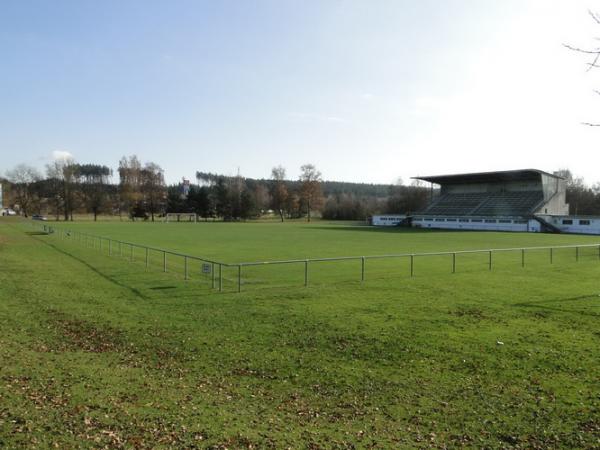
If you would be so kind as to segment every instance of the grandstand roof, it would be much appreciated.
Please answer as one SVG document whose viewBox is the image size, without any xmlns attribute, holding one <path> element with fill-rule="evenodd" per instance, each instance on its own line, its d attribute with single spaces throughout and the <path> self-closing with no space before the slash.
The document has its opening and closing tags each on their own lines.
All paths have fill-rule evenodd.
<svg viewBox="0 0 600 450">
<path fill-rule="evenodd" d="M 536 169 L 523 169 L 521 170 L 502 171 L 492 172 L 487 172 L 460 174 L 440 175 L 436 176 L 412 177 L 415 179 L 426 181 L 437 184 L 458 184 L 478 182 L 493 182 L 516 181 L 521 181 L 538 180 L 541 174 L 561 179 L 562 177 Z"/>
</svg>

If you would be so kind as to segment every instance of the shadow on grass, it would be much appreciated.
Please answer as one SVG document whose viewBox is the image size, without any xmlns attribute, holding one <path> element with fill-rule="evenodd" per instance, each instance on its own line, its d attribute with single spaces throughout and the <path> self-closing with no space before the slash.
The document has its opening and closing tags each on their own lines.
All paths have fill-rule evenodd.
<svg viewBox="0 0 600 450">
<path fill-rule="evenodd" d="M 407 227 L 398 227 L 394 226 L 392 227 L 380 226 L 382 227 L 365 225 L 334 225 L 332 226 L 311 226 L 311 229 L 316 229 L 330 231 L 359 231 L 377 233 L 413 234 L 424 234 L 439 233 L 458 232 L 473 231 L 471 230 L 467 230 L 435 229 L 423 229 Z"/>
<path fill-rule="evenodd" d="M 517 303 L 512 305 L 519 308 L 536 309 L 561 312 L 572 313 L 593 317 L 600 317 L 600 313 L 570 309 L 568 308 L 562 308 L 555 306 L 547 306 L 550 304 L 568 302 L 579 302 L 585 300 L 591 300 L 595 301 L 597 306 L 600 306 L 600 293 L 594 294 L 571 297 L 559 298 L 530 302 Z"/>
</svg>

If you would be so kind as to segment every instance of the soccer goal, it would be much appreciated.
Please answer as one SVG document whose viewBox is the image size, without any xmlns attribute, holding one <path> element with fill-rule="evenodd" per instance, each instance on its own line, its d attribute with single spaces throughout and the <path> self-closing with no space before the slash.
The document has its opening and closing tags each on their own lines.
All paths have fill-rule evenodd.
<svg viewBox="0 0 600 450">
<path fill-rule="evenodd" d="M 165 223 L 166 222 L 197 222 L 197 214 L 195 213 L 167 213 L 164 218 Z"/>
</svg>

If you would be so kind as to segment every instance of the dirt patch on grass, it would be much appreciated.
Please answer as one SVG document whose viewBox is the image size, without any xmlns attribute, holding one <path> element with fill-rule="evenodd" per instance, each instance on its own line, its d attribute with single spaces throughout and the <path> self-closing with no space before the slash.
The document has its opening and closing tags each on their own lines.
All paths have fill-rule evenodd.
<svg viewBox="0 0 600 450">
<path fill-rule="evenodd" d="M 469 319 L 475 321 L 479 321 L 484 320 L 489 318 L 481 309 L 473 307 L 466 307 L 460 306 L 455 310 L 448 312 L 457 317 Z"/>
<path fill-rule="evenodd" d="M 48 310 L 45 325 L 50 332 L 51 337 L 39 342 L 33 349 L 42 352 L 82 352 L 99 354 L 110 352 L 116 352 L 123 366 L 158 370 L 178 378 L 188 371 L 185 367 L 189 360 L 195 358 L 193 349 L 183 349 L 179 343 L 173 343 L 174 339 L 162 330 L 154 330 L 147 333 L 148 339 L 143 342 L 133 343 L 125 332 L 105 324 L 99 324 L 77 318 L 55 310 Z"/>
<path fill-rule="evenodd" d="M 105 325 L 101 327 L 95 324 L 75 318 L 70 317 L 60 312 L 52 310 L 48 312 L 50 317 L 47 325 L 58 337 L 51 346 L 45 345 L 41 346 L 40 350 L 45 351 L 81 351 L 95 353 L 99 353 L 115 351 L 120 351 L 124 346 L 124 338 L 122 332 L 114 328 Z"/>
</svg>

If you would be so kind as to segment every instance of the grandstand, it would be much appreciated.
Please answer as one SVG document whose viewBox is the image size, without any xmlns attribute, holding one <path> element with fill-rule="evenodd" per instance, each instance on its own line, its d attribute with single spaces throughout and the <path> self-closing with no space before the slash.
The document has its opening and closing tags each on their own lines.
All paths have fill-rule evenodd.
<svg viewBox="0 0 600 450">
<path fill-rule="evenodd" d="M 464 174 L 419 177 L 415 179 L 426 181 L 440 186 L 439 195 L 423 210 L 412 216 L 412 225 L 416 227 L 481 230 L 514 231 L 559 231 L 559 229 L 546 218 L 553 216 L 568 216 L 568 205 L 565 200 L 566 192 L 566 181 L 561 177 L 536 169 Z"/>
</svg>

